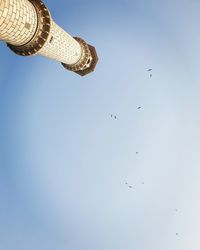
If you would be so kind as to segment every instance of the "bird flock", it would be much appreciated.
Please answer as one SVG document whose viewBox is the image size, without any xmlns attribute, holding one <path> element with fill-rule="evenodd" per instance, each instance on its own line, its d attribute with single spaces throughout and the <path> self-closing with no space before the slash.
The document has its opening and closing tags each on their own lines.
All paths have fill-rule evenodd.
<svg viewBox="0 0 200 250">
<path fill-rule="evenodd" d="M 116 119 L 114 120 L 118 119 L 116 114 L 112 114 L 114 113 L 110 114 L 111 119 Z M 131 189 L 134 187 L 127 182 L 125 182 L 125 185 L 129 186 L 127 187 Z M 137 109 L 137 110 L 141 110 L 142 108 L 142 106 L 138 106 Z M 140 153 L 137 151 L 134 153 L 137 155 Z M 147 71 L 152 71 L 152 69 L 148 69 Z M 141 183 L 144 185 L 144 182 Z"/>
<path fill-rule="evenodd" d="M 153 69 L 152 68 L 148 68 L 147 71 L 149 73 L 149 77 L 152 78 L 153 74 L 152 73 Z M 126 180 L 125 185 L 130 189 L 134 188 L 133 187 L 133 185 L 129 184 Z M 110 116 L 111 118 L 116 120 L 117 119 L 118 119 L 116 114 L 111 114 Z M 137 110 L 141 110 L 143 108 L 142 106 L 138 106 L 137 109 Z M 177 236 L 179 236 L 179 233 L 177 232 L 174 234 Z M 143 185 L 146 183 L 144 181 L 140 183 Z M 137 156 L 139 153 L 137 150 L 136 152 L 135 152 Z M 178 212 L 178 209 L 177 208 L 173 211 Z"/>
</svg>

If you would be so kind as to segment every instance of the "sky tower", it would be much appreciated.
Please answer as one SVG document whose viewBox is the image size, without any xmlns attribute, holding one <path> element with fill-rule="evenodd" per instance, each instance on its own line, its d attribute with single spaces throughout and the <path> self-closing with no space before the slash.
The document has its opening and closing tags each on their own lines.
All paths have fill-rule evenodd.
<svg viewBox="0 0 200 250">
<path fill-rule="evenodd" d="M 54 22 L 48 9 L 41 0 L 0 0 L 0 40 L 5 41 L 10 49 L 18 55 L 25 56 L 29 56 L 39 54 L 58 61 L 67 69 L 75 72 L 82 76 L 94 71 L 98 58 L 95 48 L 87 43 L 80 37 L 72 37 Z"/>
</svg>

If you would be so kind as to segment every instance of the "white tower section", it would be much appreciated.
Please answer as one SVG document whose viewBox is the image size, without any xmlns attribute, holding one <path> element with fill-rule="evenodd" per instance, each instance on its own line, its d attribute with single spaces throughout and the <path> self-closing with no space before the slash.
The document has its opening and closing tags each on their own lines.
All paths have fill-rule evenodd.
<svg viewBox="0 0 200 250">
<path fill-rule="evenodd" d="M 19 55 L 26 56 L 39 54 L 58 61 L 62 63 L 65 68 L 73 71 L 81 75 L 87 74 L 93 71 L 98 60 L 95 48 L 88 44 L 80 38 L 76 37 L 74 38 L 57 25 L 53 20 L 48 10 L 41 0 L 0 0 L 0 39 L 6 42 L 12 51 Z"/>
<path fill-rule="evenodd" d="M 67 64 L 74 64 L 80 60 L 82 54 L 82 50 L 80 44 L 66 32 L 62 29 L 53 21 L 52 20 L 51 26 L 50 33 L 49 37 L 47 41 L 39 52 L 42 55 L 61 62 Z"/>
<path fill-rule="evenodd" d="M 0 39 L 12 44 L 18 46 L 28 43 L 31 40 L 35 33 L 37 28 L 37 15 L 36 11 L 34 7 L 29 1 L 25 0 L 0 0 Z"/>
</svg>

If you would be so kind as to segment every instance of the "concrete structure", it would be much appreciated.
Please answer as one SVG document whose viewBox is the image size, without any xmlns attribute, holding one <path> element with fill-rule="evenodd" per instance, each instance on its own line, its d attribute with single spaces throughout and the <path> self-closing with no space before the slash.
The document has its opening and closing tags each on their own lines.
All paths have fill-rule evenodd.
<svg viewBox="0 0 200 250">
<path fill-rule="evenodd" d="M 52 18 L 49 11 L 41 0 L 0 0 L 0 40 L 5 41 L 10 49 L 17 54 L 23 56 L 29 56 L 39 54 L 61 62 L 66 69 L 73 71 L 83 76 L 93 71 L 98 60 L 95 48 L 88 44 L 83 39 L 76 37 L 72 37 L 55 23 Z"/>
</svg>

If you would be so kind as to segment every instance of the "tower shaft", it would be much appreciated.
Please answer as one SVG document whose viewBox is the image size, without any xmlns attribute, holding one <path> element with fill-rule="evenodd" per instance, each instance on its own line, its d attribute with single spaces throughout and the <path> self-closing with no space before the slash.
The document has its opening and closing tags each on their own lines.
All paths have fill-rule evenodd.
<svg viewBox="0 0 200 250">
<path fill-rule="evenodd" d="M 96 65 L 98 58 L 94 47 L 93 47 L 80 38 L 74 38 L 57 25 L 53 20 L 49 11 L 41 0 L 0 0 L 0 39 L 6 42 L 9 48 L 17 54 L 23 56 L 27 56 L 39 54 L 58 61 L 67 69 L 71 70 L 81 75 L 84 75 L 93 71 Z"/>
<path fill-rule="evenodd" d="M 28 43 L 31 40 L 35 33 L 37 28 L 37 14 L 35 9 L 33 5 L 27 0 L 0 0 L 0 40 L 4 40 L 8 43 L 18 46 Z"/>
<path fill-rule="evenodd" d="M 50 58 L 61 62 L 67 64 L 74 64 L 80 60 L 81 56 L 82 53 L 80 44 L 77 41 L 61 28 L 52 20 L 51 21 L 51 27 L 49 36 L 47 41 L 44 45 L 39 52 L 39 54 Z"/>
</svg>

